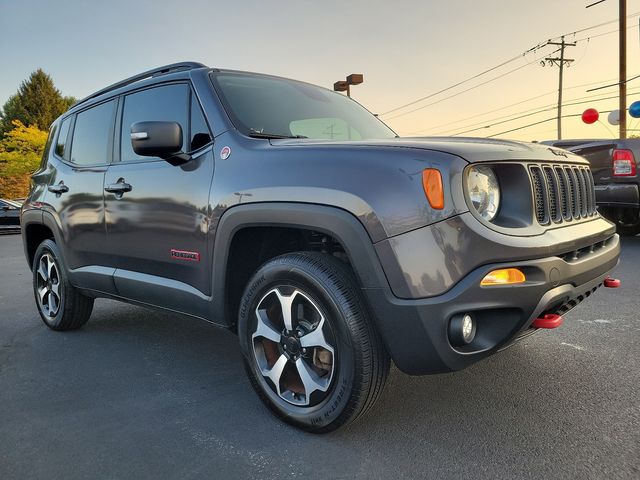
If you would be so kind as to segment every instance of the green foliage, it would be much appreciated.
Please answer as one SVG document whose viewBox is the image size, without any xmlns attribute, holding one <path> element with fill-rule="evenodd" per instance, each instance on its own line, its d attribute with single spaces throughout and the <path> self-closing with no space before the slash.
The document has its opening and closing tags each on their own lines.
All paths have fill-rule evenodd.
<svg viewBox="0 0 640 480">
<path fill-rule="evenodd" d="M 22 82 L 17 92 L 8 99 L 0 112 L 0 138 L 13 128 L 13 121 L 18 120 L 24 125 L 35 126 L 40 130 L 47 131 L 54 120 L 63 113 L 75 102 L 75 98 L 62 96 L 61 92 L 56 88 L 51 77 L 42 70 L 38 69 L 30 75 L 28 79 Z"/>
<path fill-rule="evenodd" d="M 0 142 L 0 198 L 17 198 L 27 196 L 30 184 L 29 179 L 31 174 L 38 168 L 46 142 L 48 133 L 33 126 L 26 126 L 18 120 L 13 120 L 12 125 L 13 129 L 7 132 Z"/>
</svg>

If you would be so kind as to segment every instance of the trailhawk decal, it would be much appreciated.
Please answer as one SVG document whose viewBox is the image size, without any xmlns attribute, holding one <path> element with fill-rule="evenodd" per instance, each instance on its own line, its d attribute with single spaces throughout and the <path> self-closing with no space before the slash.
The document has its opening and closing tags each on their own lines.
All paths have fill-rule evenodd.
<svg viewBox="0 0 640 480">
<path fill-rule="evenodd" d="M 180 250 L 175 249 L 171 249 L 170 254 L 171 258 L 177 260 L 193 261 L 200 262 L 200 253 Z"/>
</svg>

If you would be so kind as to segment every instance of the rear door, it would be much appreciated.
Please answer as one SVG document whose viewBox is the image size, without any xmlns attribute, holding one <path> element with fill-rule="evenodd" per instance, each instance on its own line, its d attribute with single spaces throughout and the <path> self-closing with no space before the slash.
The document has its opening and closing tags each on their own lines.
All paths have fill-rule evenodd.
<svg viewBox="0 0 640 480">
<path fill-rule="evenodd" d="M 54 159 L 49 163 L 54 167 L 45 200 L 48 208 L 52 208 L 58 218 L 63 240 L 61 246 L 68 268 L 75 269 L 83 267 L 109 265 L 109 259 L 105 257 L 106 243 L 103 203 L 103 186 L 104 176 L 112 155 L 113 135 L 117 100 L 110 100 L 86 109 L 64 119 L 60 124 L 51 154 Z"/>
<path fill-rule="evenodd" d="M 214 166 L 211 135 L 197 99 L 188 83 L 171 83 L 144 89 L 122 96 L 118 118 L 117 161 L 108 168 L 105 180 L 105 212 L 107 236 L 111 255 L 118 269 L 114 277 L 118 292 L 127 298 L 192 313 L 199 313 L 189 297 L 203 298 L 210 290 L 210 255 L 208 249 L 208 227 L 209 195 Z M 143 121 L 171 121 L 180 123 L 183 131 L 183 150 L 191 154 L 193 159 L 181 166 L 174 166 L 159 158 L 138 156 L 132 149 L 130 137 L 131 125 Z M 130 191 L 112 192 L 111 186 L 125 183 Z"/>
</svg>

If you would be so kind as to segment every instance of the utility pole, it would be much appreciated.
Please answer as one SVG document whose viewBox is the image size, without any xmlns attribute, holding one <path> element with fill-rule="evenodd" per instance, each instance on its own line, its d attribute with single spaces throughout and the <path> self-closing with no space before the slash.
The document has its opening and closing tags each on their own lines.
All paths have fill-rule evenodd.
<svg viewBox="0 0 640 480">
<path fill-rule="evenodd" d="M 627 15 L 626 0 L 619 0 L 619 80 L 618 84 L 619 88 L 619 137 L 625 140 L 627 133 L 627 123 L 626 88 L 627 79 L 626 70 L 626 63 L 627 23 Z M 604 2 L 606 0 L 599 0 L 586 6 L 588 8 Z"/>
<path fill-rule="evenodd" d="M 626 93 L 626 45 L 627 17 L 626 0 L 619 0 L 619 113 L 620 111 L 619 135 L 621 139 L 625 139 L 627 134 Z"/>
<path fill-rule="evenodd" d="M 564 41 L 565 36 L 562 36 L 560 42 L 547 42 L 547 45 L 551 45 L 560 46 L 560 57 L 548 57 L 544 59 L 550 66 L 555 65 L 559 67 L 559 83 L 558 96 L 557 119 L 557 132 L 558 140 L 562 140 L 562 104 L 563 82 L 563 70 L 565 65 L 569 66 L 575 59 L 569 59 L 564 57 L 565 48 L 571 46 L 576 46 L 576 42 L 568 43 Z"/>
</svg>

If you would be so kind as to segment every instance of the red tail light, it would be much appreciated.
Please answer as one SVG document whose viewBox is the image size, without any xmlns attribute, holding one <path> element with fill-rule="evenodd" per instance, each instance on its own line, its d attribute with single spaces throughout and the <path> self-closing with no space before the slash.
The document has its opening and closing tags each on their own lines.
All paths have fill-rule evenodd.
<svg viewBox="0 0 640 480">
<path fill-rule="evenodd" d="M 636 162 L 632 151 L 624 149 L 617 149 L 613 151 L 612 158 L 613 176 L 636 176 Z"/>
</svg>

